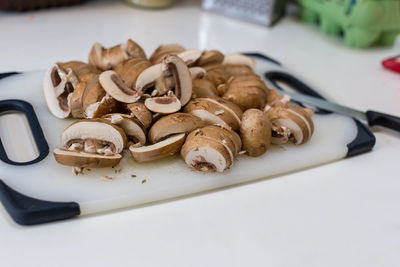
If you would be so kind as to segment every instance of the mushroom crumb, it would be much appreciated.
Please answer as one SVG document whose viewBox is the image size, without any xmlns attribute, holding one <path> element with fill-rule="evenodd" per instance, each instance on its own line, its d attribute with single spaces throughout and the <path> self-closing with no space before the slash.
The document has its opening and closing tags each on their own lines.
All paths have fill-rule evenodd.
<svg viewBox="0 0 400 267">
<path fill-rule="evenodd" d="M 84 168 L 78 167 L 74 167 L 73 166 L 72 171 L 75 175 L 83 174 L 83 172 Z"/>
<path fill-rule="evenodd" d="M 131 174 L 132 179 L 133 178 L 134 178 L 138 177 L 134 174 Z"/>
<path fill-rule="evenodd" d="M 148 181 L 145 179 L 140 182 L 143 184 L 147 182 Z"/>
<path fill-rule="evenodd" d="M 104 180 L 111 181 L 112 181 L 116 178 L 108 176 L 106 175 L 104 175 L 100 177 Z"/>
<path fill-rule="evenodd" d="M 224 113 L 224 110 L 219 110 L 217 111 L 216 112 L 215 110 L 214 115 L 218 115 L 216 116 L 220 115 Z"/>
<path fill-rule="evenodd" d="M 246 151 L 244 150 L 241 151 L 237 154 L 241 155 L 246 153 Z"/>
</svg>

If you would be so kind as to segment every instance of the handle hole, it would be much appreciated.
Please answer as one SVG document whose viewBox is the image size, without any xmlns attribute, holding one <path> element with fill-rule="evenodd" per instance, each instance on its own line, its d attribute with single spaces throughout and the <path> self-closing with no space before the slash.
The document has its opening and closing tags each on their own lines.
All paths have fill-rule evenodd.
<svg viewBox="0 0 400 267">
<path fill-rule="evenodd" d="M 3 145 L 5 151 L 9 159 L 15 162 L 22 163 L 31 161 L 35 159 L 39 156 L 39 152 L 27 119 L 24 113 L 16 111 L 6 112 L 0 113 L 0 139 Z"/>
</svg>

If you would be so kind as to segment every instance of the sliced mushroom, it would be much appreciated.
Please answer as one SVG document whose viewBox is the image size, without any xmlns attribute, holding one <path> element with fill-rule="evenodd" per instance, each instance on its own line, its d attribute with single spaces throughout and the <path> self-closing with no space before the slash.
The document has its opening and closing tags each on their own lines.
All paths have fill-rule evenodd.
<svg viewBox="0 0 400 267">
<path fill-rule="evenodd" d="M 101 44 L 97 43 L 94 44 L 89 55 L 89 63 L 97 67 L 102 70 L 108 70 L 113 68 L 122 62 L 131 58 L 147 58 L 142 48 L 136 43 L 130 39 L 124 44 L 120 44 L 110 48 L 104 48 Z"/>
<path fill-rule="evenodd" d="M 232 138 L 233 135 L 237 134 L 225 128 L 214 126 L 206 126 L 206 127 L 198 129 L 190 133 L 187 138 L 186 141 L 181 150 L 181 155 L 188 166 L 195 170 L 205 172 L 212 171 L 222 172 L 232 166 L 237 155 L 237 144 L 238 137 Z"/>
<path fill-rule="evenodd" d="M 100 101 L 94 103 L 89 105 L 85 108 L 85 117 L 88 118 L 98 118 L 104 115 L 111 113 L 123 112 L 124 110 L 124 106 L 119 102 L 107 94 L 102 97 Z"/>
<path fill-rule="evenodd" d="M 283 94 L 279 95 L 276 91 L 277 90 L 269 89 L 268 90 L 268 99 L 267 104 L 264 109 L 264 111 L 266 111 L 272 107 L 278 107 L 278 106 L 282 107 L 286 107 L 289 105 L 290 101 L 290 97 L 289 95 Z"/>
<path fill-rule="evenodd" d="M 79 82 L 78 78 L 71 68 L 65 69 L 59 66 L 59 63 L 56 63 L 47 70 L 44 77 L 43 84 L 43 89 L 47 105 L 49 109 L 53 115 L 59 118 L 65 118 L 69 117 L 71 112 L 70 105 L 71 97 L 73 92 L 75 88 Z"/>
<path fill-rule="evenodd" d="M 125 103 L 133 103 L 139 100 L 140 96 L 141 96 L 140 92 L 139 92 L 128 87 L 115 71 L 106 71 L 100 74 L 99 79 L 100 83 L 106 92 L 114 98 L 119 101 Z"/>
<path fill-rule="evenodd" d="M 204 77 L 206 74 L 206 70 L 204 68 L 200 67 L 190 67 L 189 70 L 193 81 L 195 79 L 200 79 Z"/>
<path fill-rule="evenodd" d="M 174 113 L 180 110 L 181 108 L 181 103 L 177 97 L 171 92 L 164 96 L 147 98 L 144 103 L 147 108 L 151 111 L 156 113 L 165 114 L 169 114 Z"/>
<path fill-rule="evenodd" d="M 154 85 L 157 79 L 158 79 L 164 76 L 164 73 L 162 69 L 162 65 L 161 63 L 149 67 L 142 71 L 138 77 L 137 78 L 136 82 L 135 89 L 140 92 L 143 92 L 148 88 Z"/>
<path fill-rule="evenodd" d="M 264 108 L 268 98 L 267 90 L 268 90 L 264 82 L 260 80 L 258 76 L 254 75 L 247 75 L 245 76 L 232 76 L 227 82 L 224 86 L 226 87 L 222 90 L 221 89 L 222 85 L 217 89 L 221 91 L 225 91 L 223 98 L 228 100 L 236 104 L 244 111 L 251 108 L 256 108 L 260 109 Z"/>
<path fill-rule="evenodd" d="M 150 129 L 149 134 L 149 141 L 154 144 L 174 134 L 183 133 L 188 133 L 200 127 L 203 127 L 204 125 L 203 121 L 197 117 L 193 115 L 185 113 L 175 113 L 170 115 L 163 117 L 156 121 Z"/>
<path fill-rule="evenodd" d="M 241 54 L 235 53 L 231 53 L 233 54 L 226 54 L 222 63 L 224 65 L 241 65 L 249 67 L 253 72 L 255 68 L 255 60 L 247 56 Z"/>
<path fill-rule="evenodd" d="M 193 89 L 192 98 L 196 98 L 213 97 L 217 97 L 218 95 L 217 89 L 213 83 L 206 79 L 194 79 L 193 82 Z"/>
<path fill-rule="evenodd" d="M 199 59 L 201 55 L 202 54 L 200 50 L 194 49 L 189 49 L 191 50 L 186 50 L 176 55 L 181 58 L 185 63 L 185 64 L 189 66 L 191 65 Z"/>
<path fill-rule="evenodd" d="M 146 141 L 146 134 L 144 126 L 141 122 L 134 117 L 133 117 L 129 115 L 118 113 L 114 113 L 112 114 L 108 114 L 102 117 L 105 119 L 118 126 L 122 128 L 129 139 L 133 140 L 135 144 L 144 145 L 145 145 Z"/>
<path fill-rule="evenodd" d="M 168 70 L 172 71 L 175 83 L 175 87 L 174 91 L 176 96 L 180 101 L 182 106 L 186 105 L 191 98 L 192 92 L 192 81 L 190 72 L 188 68 L 182 59 L 177 56 L 169 55 L 164 58 L 162 65 L 162 69 L 165 71 Z"/>
<path fill-rule="evenodd" d="M 115 67 L 115 71 L 120 77 L 124 82 L 125 85 L 129 88 L 133 88 L 136 84 L 137 79 L 140 74 L 146 69 L 151 66 L 150 62 L 142 58 L 133 58 L 131 59 L 123 62 L 119 64 Z"/>
<path fill-rule="evenodd" d="M 127 107 L 130 112 L 130 115 L 135 117 L 144 127 L 144 129 L 148 130 L 147 129 L 150 125 L 152 122 L 152 118 L 153 116 L 150 110 L 146 108 L 147 107 L 143 104 L 145 103 L 137 102 L 136 103 L 128 104 Z"/>
<path fill-rule="evenodd" d="M 118 165 L 122 157 L 120 154 L 116 154 L 107 156 L 105 155 L 97 154 L 82 152 L 69 151 L 69 150 L 57 148 L 53 152 L 55 158 L 58 163 L 63 165 L 84 168 L 99 168 L 112 167 Z"/>
<path fill-rule="evenodd" d="M 291 105 L 286 106 L 288 107 L 273 107 L 267 110 L 266 113 L 272 125 L 272 135 L 271 142 L 274 144 L 283 144 L 289 142 L 289 141 L 297 145 L 302 144 L 308 141 L 311 137 L 313 133 L 314 129 L 314 125 L 311 117 L 314 112 L 306 108 L 303 108 Z"/>
<path fill-rule="evenodd" d="M 220 125 L 231 128 L 235 131 L 239 130 L 241 122 L 241 118 L 243 113 L 239 107 L 233 103 L 221 98 L 216 97 L 210 98 L 198 98 L 191 101 L 187 104 L 184 110 L 187 113 L 189 113 L 198 117 L 208 124 Z"/>
<path fill-rule="evenodd" d="M 54 154 L 58 163 L 65 165 L 80 167 L 106 167 L 115 165 L 115 161 L 117 164 L 121 158 L 120 154 L 128 141 L 124 132 L 120 127 L 114 125 L 106 120 L 100 119 L 94 119 L 92 120 L 83 120 L 73 123 L 64 130 L 61 137 L 61 142 L 62 148 L 54 150 Z"/>
<path fill-rule="evenodd" d="M 271 124 L 269 120 L 267 115 L 262 111 L 258 109 L 248 109 L 243 113 L 242 120 L 242 124 L 240 130 L 240 134 L 243 144 L 243 148 L 249 156 L 254 157 L 260 156 L 266 152 L 270 145 L 271 141 Z"/>
<path fill-rule="evenodd" d="M 223 84 L 227 81 L 229 77 L 225 72 L 221 64 L 218 64 L 214 65 L 209 65 L 204 67 L 206 71 L 205 79 L 209 80 L 210 81 L 217 87 L 221 84 Z"/>
<path fill-rule="evenodd" d="M 131 154 L 135 161 L 140 162 L 144 162 L 151 161 L 163 158 L 176 153 L 180 150 L 185 140 L 185 133 L 173 135 L 172 136 L 160 142 L 156 143 L 152 145 L 139 147 L 131 146 L 129 148 Z"/>
<path fill-rule="evenodd" d="M 207 51 L 203 51 L 203 52 L 197 63 L 198 66 L 205 66 L 211 64 L 220 64 L 222 63 L 224 59 L 224 55 L 220 52 L 217 50 L 209 50 Z"/>
<path fill-rule="evenodd" d="M 186 50 L 185 49 L 185 48 L 179 45 L 175 44 L 168 44 L 166 45 L 160 45 L 153 53 L 150 58 L 150 60 L 152 63 L 153 64 L 157 64 L 162 62 L 164 57 L 168 55 L 176 55 Z"/>
</svg>

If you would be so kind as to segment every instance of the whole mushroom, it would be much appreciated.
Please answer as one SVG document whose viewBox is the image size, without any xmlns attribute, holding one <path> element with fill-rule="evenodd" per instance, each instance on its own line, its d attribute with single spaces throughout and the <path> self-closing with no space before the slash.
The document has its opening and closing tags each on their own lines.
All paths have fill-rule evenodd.
<svg viewBox="0 0 400 267">
<path fill-rule="evenodd" d="M 262 111 L 258 109 L 247 109 L 243 114 L 242 118 L 242 122 L 240 130 L 240 134 L 243 144 L 243 148 L 249 156 L 254 157 L 260 156 L 266 152 L 270 145 L 271 141 L 271 124 L 269 120 L 267 115 Z"/>
</svg>

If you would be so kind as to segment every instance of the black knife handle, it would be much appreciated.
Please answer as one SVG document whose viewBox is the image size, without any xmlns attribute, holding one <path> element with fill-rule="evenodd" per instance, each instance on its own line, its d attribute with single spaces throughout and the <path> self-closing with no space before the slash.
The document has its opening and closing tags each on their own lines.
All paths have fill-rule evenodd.
<svg viewBox="0 0 400 267">
<path fill-rule="evenodd" d="M 400 132 L 400 117 L 398 117 L 391 115 L 370 110 L 366 112 L 368 123 L 371 126 L 381 126 L 395 130 Z"/>
</svg>

